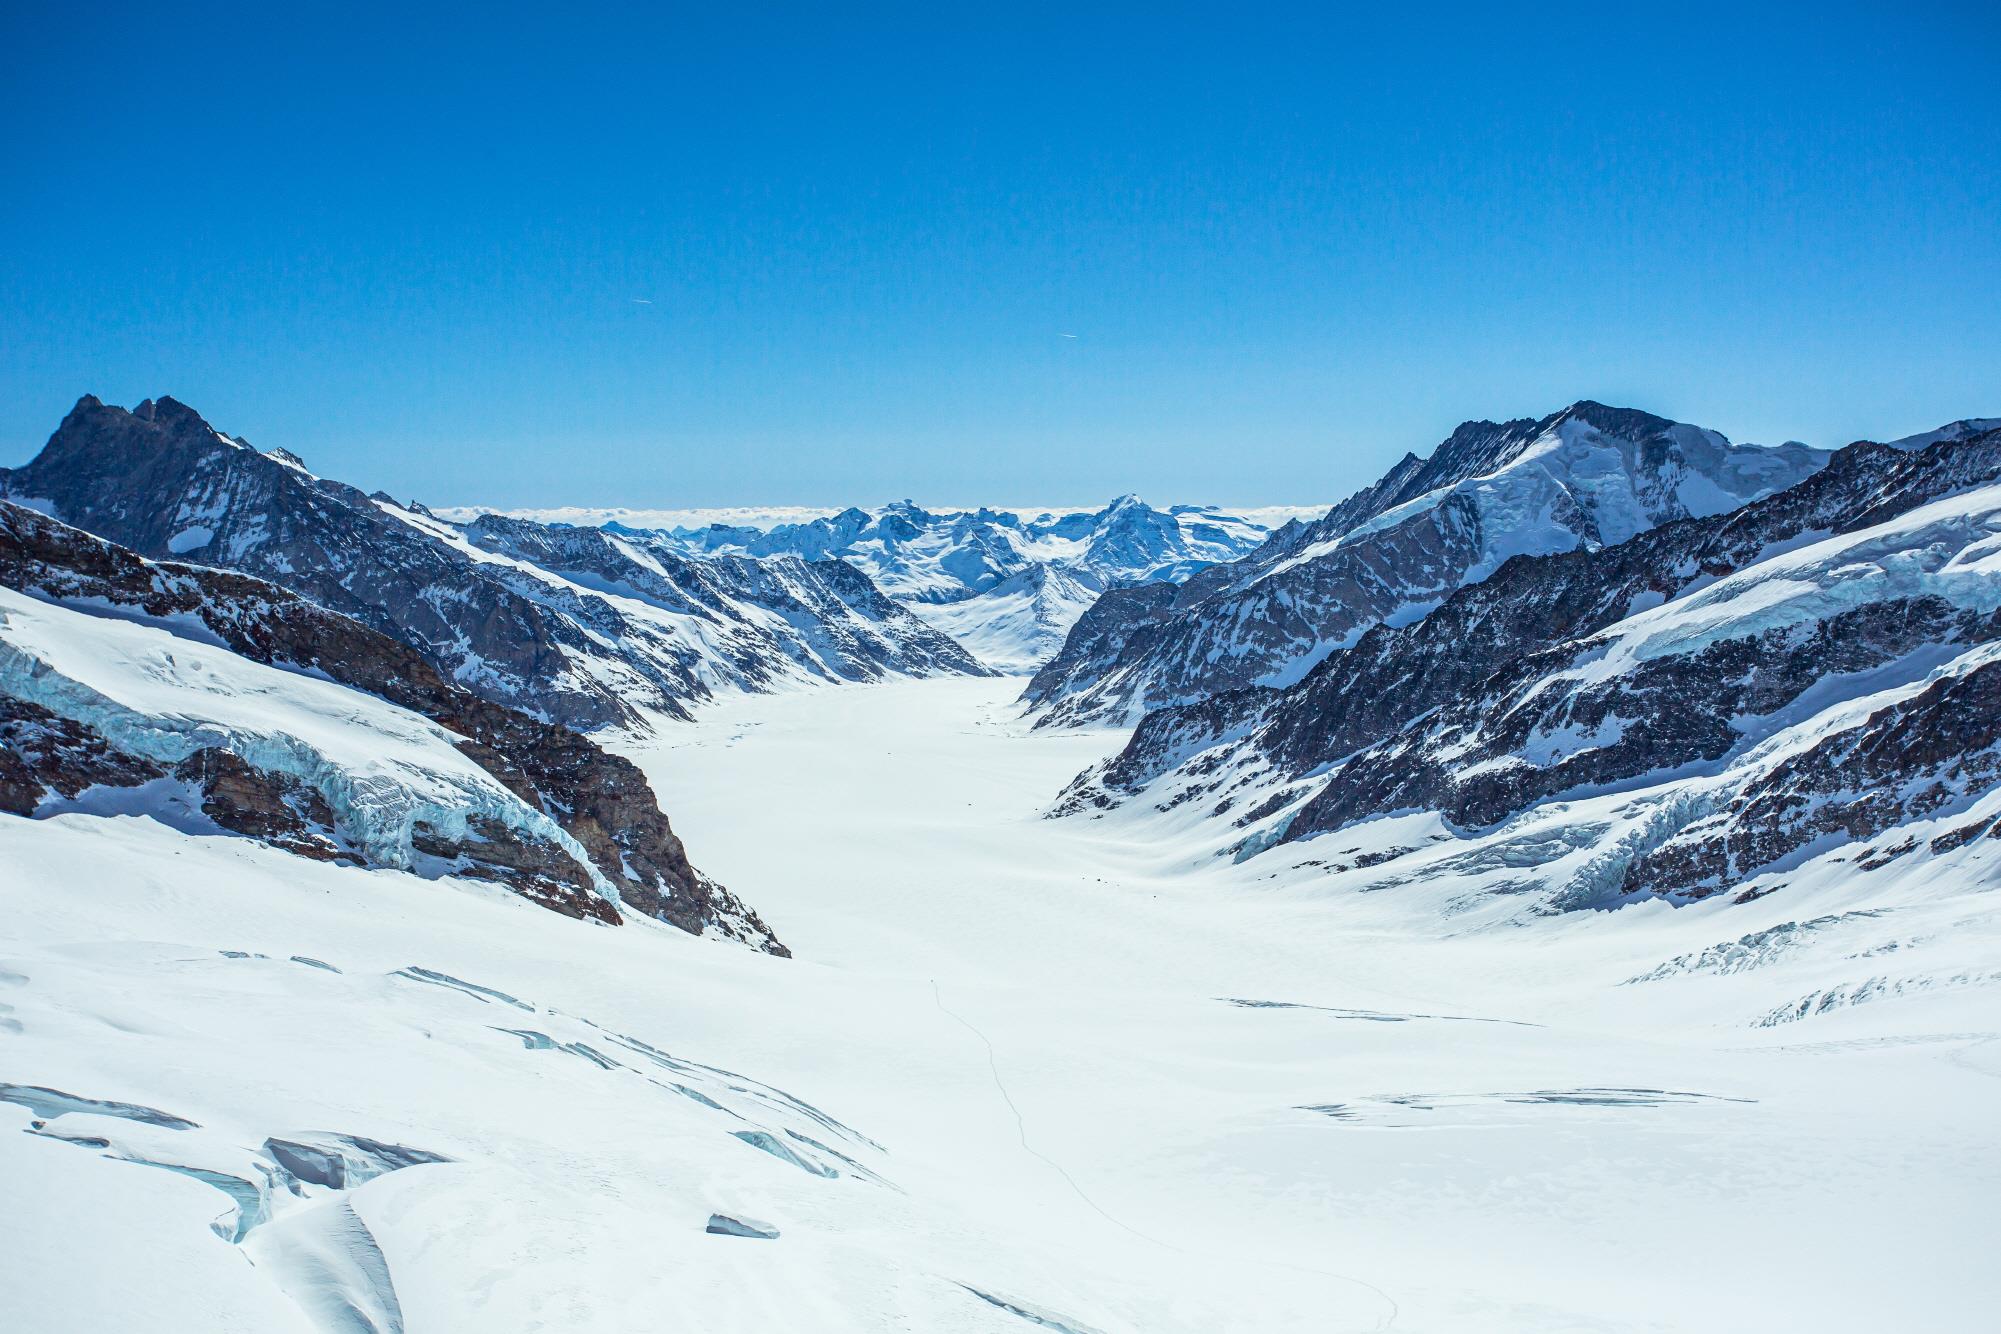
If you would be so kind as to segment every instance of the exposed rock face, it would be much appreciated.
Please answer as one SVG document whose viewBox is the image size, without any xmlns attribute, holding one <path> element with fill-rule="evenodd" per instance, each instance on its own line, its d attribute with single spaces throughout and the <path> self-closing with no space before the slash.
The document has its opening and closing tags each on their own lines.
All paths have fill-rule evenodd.
<svg viewBox="0 0 2001 1334">
<path fill-rule="evenodd" d="M 1587 669 L 1617 625 L 1639 620 L 1625 614 L 1659 601 L 1665 610 L 1721 576 L 1752 570 L 1805 538 L 1866 531 L 2001 475 L 2001 434 L 1988 434 L 1912 456 L 1871 444 L 1851 448 L 1838 470 L 1736 514 L 1655 531 L 1612 551 L 1523 563 L 1498 601 L 1473 594 L 1452 615 L 1386 652 L 1404 657 L 1403 676 L 1425 676 L 1420 660 L 1450 655 L 1462 664 L 1408 692 L 1376 675 L 1372 686 L 1412 696 L 1396 707 L 1406 717 L 1365 744 L 1324 698 L 1293 711 L 1272 741 L 1285 766 L 1354 755 L 1287 832 L 1294 839 L 1385 809 L 1435 808 L 1463 826 L 1488 826 L 1546 797 L 1720 759 L 1745 745 L 1748 719 L 1773 717 L 1825 679 L 1869 672 L 1935 646 L 1980 644 L 1993 636 L 1996 622 L 1988 611 L 1887 579 L 1874 599 L 1852 605 L 1833 597 L 1819 614 L 1766 627 L 1747 611 L 1720 638 L 1639 660 L 1611 680 L 1595 682 Z M 1512 631 L 1505 641 L 1478 627 L 1501 607 Z M 1333 664 L 1322 684 L 1347 676 L 1346 660 Z M 1339 693 L 1356 702 L 1369 687 L 1352 685 Z"/>
<path fill-rule="evenodd" d="M 61 717 L 32 702 L 0 692 L 0 812 L 22 816 L 33 815 L 49 798 L 74 799 L 93 786 L 132 787 L 163 777 L 166 770 L 149 759 L 120 752 L 89 724 Z"/>
<path fill-rule="evenodd" d="M 627 591 L 654 607 L 712 625 L 727 640 L 734 679 L 754 688 L 776 684 L 787 673 L 802 669 L 824 680 L 874 681 L 892 675 L 989 674 L 962 646 L 881 593 L 859 569 L 836 558 L 808 560 L 786 554 L 760 559 L 725 555 L 693 560 L 665 543 L 644 541 L 605 529 L 556 525 L 485 514 L 464 527 L 465 535 L 479 548 L 512 557 L 590 587 L 612 586 Z M 579 599 L 578 619 L 605 634 L 630 637 L 635 631 L 623 618 L 605 615 L 609 604 Z M 757 639 L 733 630 L 747 607 L 768 613 L 756 623 Z M 707 666 L 695 656 L 687 664 L 698 676 Z"/>
<path fill-rule="evenodd" d="M 86 395 L 72 410 L 35 461 L 0 478 L 5 493 L 41 503 L 65 520 L 150 557 L 187 559 L 261 576 L 410 644 L 444 671 L 509 703 L 528 703 L 550 718 L 586 726 L 631 720 L 630 710 L 587 674 L 570 671 L 568 650 L 582 652 L 588 642 L 578 628 L 476 570 L 437 540 L 351 487 L 320 479 L 222 435 L 186 406 L 166 397 L 127 412 Z"/>
<path fill-rule="evenodd" d="M 459 530 L 428 513 L 309 474 L 293 455 L 264 454 L 216 431 L 191 409 L 167 397 L 126 411 L 85 396 L 29 466 L 0 473 L 0 495 L 8 495 L 153 558 L 177 558 L 248 573 L 290 589 L 413 646 L 449 679 L 495 701 L 551 721 L 584 728 L 637 723 L 636 706 L 685 717 L 685 702 L 707 698 L 718 688 L 760 689 L 781 675 L 868 680 L 890 671 L 979 671 L 970 658 L 916 618 L 887 613 L 853 572 L 804 565 L 764 578 L 745 571 L 706 572 L 685 561 L 672 570 L 646 559 L 631 562 L 601 539 L 594 551 L 554 533 L 510 532 L 511 545 L 560 561 L 554 570 L 525 559 L 486 558 Z"/>
<path fill-rule="evenodd" d="M 467 837 L 456 838 L 420 821 L 413 831 L 413 844 L 418 851 L 452 864 L 452 874 L 503 883 L 522 896 L 562 912 L 571 904 L 583 904 L 591 893 L 591 882 L 584 869 L 554 843 L 520 837 L 519 833 L 488 817 L 473 816 Z M 615 922 L 616 913 L 588 914 Z"/>
<path fill-rule="evenodd" d="M 1147 715 L 1124 750 L 1100 776 L 1112 793 L 1135 791 L 1187 756 L 1217 744 L 1234 731 L 1255 730 L 1256 749 L 1286 773 L 1303 773 L 1397 733 L 1406 723 L 1452 703 L 1515 660 L 1557 643 L 1604 629 L 1640 606 L 1667 601 L 1693 586 L 1732 572 L 1805 535 L 1850 532 L 2001 476 L 2001 448 L 1985 439 L 1910 454 L 1886 445 L 1860 442 L 1836 453 L 1826 469 L 1791 489 L 1723 516 L 1664 525 L 1614 547 L 1511 561 L 1487 581 L 1464 588 L 1423 619 L 1402 627 L 1378 625 L 1288 689 L 1254 688 Z"/>
<path fill-rule="evenodd" d="M 1993 730 L 1978 713 L 1992 686 L 1982 656 L 2001 634 L 2001 591 L 1986 562 L 2001 504 L 2001 429 L 1933 432 L 1919 451 L 1862 442 L 1837 453 L 1826 468 L 1790 489 L 1726 515 L 1663 524 L 1614 547 L 1512 559 L 1487 581 L 1460 590 L 1424 619 L 1402 627 L 1379 625 L 1290 687 L 1245 689 L 1147 715 L 1122 754 L 1073 783 L 1058 811 L 1114 805 L 1157 783 L 1177 801 L 1208 800 L 1240 825 L 1267 824 L 1264 841 L 1297 841 L 1390 813 L 1433 810 L 1466 832 L 1493 829 L 1544 801 L 1685 778 L 1689 788 L 1648 845 L 1621 850 L 1627 892 L 1701 897 L 1831 836 L 1864 838 L 1963 801 L 1991 784 Z M 1776 740 L 1810 719 L 1827 734 L 1797 755 Z M 1850 716 L 1878 690 L 1918 692 Z"/>
<path fill-rule="evenodd" d="M 787 953 L 755 913 L 692 866 L 639 769 L 577 733 L 491 702 L 443 679 L 415 649 L 265 581 L 227 571 L 152 561 L 18 505 L 0 502 L 0 584 L 61 605 L 158 624 L 259 662 L 318 674 L 426 717 L 463 739 L 458 748 L 528 805 L 547 814 L 582 847 L 627 908 L 691 932 L 726 935 L 775 953 Z M 103 738 L 68 732 L 22 700 L 11 702 L 9 760 L 0 760 L 0 788 L 15 813 L 30 813 L 49 790 L 71 798 L 88 785 L 127 786 L 162 776 L 159 767 L 116 756 Z M 203 808 L 218 824 L 308 855 L 340 855 L 330 820 L 282 776 L 251 770 L 237 757 L 217 755 L 183 763 L 181 777 L 199 782 Z M 591 885 L 588 872 L 554 844 L 540 845 L 517 832 L 475 822 L 474 837 L 448 846 L 431 834 L 423 851 L 452 864 L 453 872 L 495 879 L 556 911 L 616 923 L 619 914 Z M 32 744 L 13 744 L 21 729 L 33 729 Z"/>
<path fill-rule="evenodd" d="M 1979 645 L 1995 637 L 2001 621 L 1931 596 L 1874 603 L 1806 625 L 1790 625 L 1725 639 L 1695 652 L 1643 660 L 1611 682 L 1585 684 L 1575 675 L 1601 646 L 1588 641 L 1519 660 L 1513 670 L 1425 722 L 1421 731 L 1370 747 L 1342 766 L 1338 777 L 1301 811 L 1287 837 L 1303 837 L 1393 809 L 1438 810 L 1458 827 L 1488 828 L 1544 799 L 1723 760 L 1745 744 L 1748 720 L 1773 717 L 1825 678 L 1858 675 L 1911 658 L 1931 646 Z"/>
<path fill-rule="evenodd" d="M 177 766 L 173 776 L 196 787 L 202 813 L 222 828 L 294 854 L 318 860 L 360 860 L 345 852 L 335 832 L 336 820 L 330 805 L 321 794 L 286 774 L 257 769 L 227 749 L 212 747 L 201 750 Z M 577 890 L 587 894 L 591 887 L 586 877 Z"/>
<path fill-rule="evenodd" d="M 1032 676 L 1023 698 L 1036 703 L 1072 696 L 1091 687 L 1123 661 L 1143 661 L 1165 632 L 1174 613 L 1186 605 L 1187 586 L 1151 584 L 1109 589 L 1071 627 L 1060 650 Z"/>
<path fill-rule="evenodd" d="M 1723 512 L 1796 483 L 1820 467 L 1825 454 L 1799 445 L 1765 448 L 1736 446 L 1714 432 L 1629 410 L 1584 401 L 1542 420 L 1464 424 L 1427 460 L 1409 456 L 1386 476 L 1312 525 L 1284 530 L 1239 563 L 1217 568 L 1174 600 L 1127 601 L 1104 627 L 1082 620 L 1062 652 L 1031 683 L 1023 698 L 1044 710 L 1043 725 L 1139 718 L 1146 710 L 1183 704 L 1253 685 L 1287 686 L 1378 624 L 1420 618 L 1461 587 L 1487 579 L 1513 556 L 1602 549 L 1665 522 Z"/>
<path fill-rule="evenodd" d="M 1752 781 L 1717 811 L 1694 822 L 1626 867 L 1623 892 L 1701 897 L 1725 889 L 1803 850 L 1835 843 L 1863 843 L 1912 820 L 1963 807 L 2001 781 L 2001 663 L 1990 659 L 1963 673 L 1948 674 L 1915 697 L 1881 709 L 1856 728 L 1838 732 Z M 1997 832 L 1994 822 L 1965 823 L 1931 839 L 1933 850 L 1941 853 Z M 1911 840 L 1863 853 L 1864 861 L 1887 861 L 1916 847 Z"/>
</svg>

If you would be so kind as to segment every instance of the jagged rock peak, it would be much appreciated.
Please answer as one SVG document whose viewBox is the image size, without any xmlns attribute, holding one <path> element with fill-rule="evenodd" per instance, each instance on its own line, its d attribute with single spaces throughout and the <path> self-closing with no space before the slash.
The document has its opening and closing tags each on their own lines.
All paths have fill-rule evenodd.
<svg viewBox="0 0 2001 1334">
<path fill-rule="evenodd" d="M 151 558 L 185 557 L 269 579 L 414 646 L 440 670 L 499 702 L 569 726 L 646 728 L 648 710 L 674 718 L 723 689 L 765 690 L 789 682 L 877 679 L 886 675 L 981 674 L 980 666 L 949 639 L 836 570 L 804 566 L 782 578 L 751 563 L 639 562 L 613 548 L 525 537 L 503 562 L 474 551 L 464 532 L 414 501 L 405 505 L 308 472 L 292 458 L 256 451 L 218 432 L 186 405 L 164 395 L 131 412 L 86 397 L 29 465 L 0 471 L 0 489 Z"/>
</svg>

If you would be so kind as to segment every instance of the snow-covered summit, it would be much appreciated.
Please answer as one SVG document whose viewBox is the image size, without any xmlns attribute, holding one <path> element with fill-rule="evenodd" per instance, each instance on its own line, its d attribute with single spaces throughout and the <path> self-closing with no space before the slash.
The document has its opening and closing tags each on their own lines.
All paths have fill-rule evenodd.
<svg viewBox="0 0 2001 1334">
<path fill-rule="evenodd" d="M 1290 843 L 1335 849 L 1337 864 L 1359 846 L 1380 885 L 1461 877 L 1467 907 L 1502 912 L 1486 889 L 1537 909 L 1609 906 L 1640 895 L 1678 900 L 1778 892 L 1801 861 L 1865 842 L 1864 870 L 1899 857 L 1944 856 L 1985 835 L 2001 802 L 2001 738 L 1994 704 L 2001 687 L 2001 430 L 1950 434 L 1919 450 L 1859 442 L 1799 485 L 1728 514 L 1656 527 L 1620 545 L 1516 560 L 1409 626 L 1380 625 L 1287 688 L 1253 687 L 1149 714 L 1119 757 L 1072 783 L 1065 812 L 1145 805 L 1205 812 L 1217 840 L 1245 858 Z M 1396 821 L 1405 829 L 1385 844 L 1378 835 Z"/>
<path fill-rule="evenodd" d="M 672 530 L 667 536 L 694 549 L 762 556 L 782 552 L 820 557 L 837 556 L 860 565 L 883 590 L 906 601 L 941 603 L 960 602 L 990 591 L 1033 564 L 1067 570 L 1108 583 L 1171 579 L 1206 565 L 1237 558 L 1259 545 L 1269 530 L 1265 523 L 1209 506 L 1152 507 L 1134 495 L 1124 495 L 1098 510 L 1030 513 L 989 508 L 931 511 L 906 499 L 870 510 L 854 507 L 804 523 L 761 528 L 720 525 Z"/>
<path fill-rule="evenodd" d="M 1320 510 L 1312 507 L 1268 507 L 1237 511 L 1188 503 L 1160 510 L 1130 493 L 1096 509 L 929 509 L 907 498 L 867 510 L 858 506 L 790 521 L 785 511 L 733 511 L 708 524 L 660 522 L 687 517 L 687 512 L 560 510 L 490 511 L 467 507 L 441 509 L 437 514 L 469 525 L 469 531 L 530 519 L 576 533 L 595 529 L 667 560 L 839 561 L 854 566 L 887 595 L 964 645 L 987 669 L 1030 672 L 1055 653 L 1071 625 L 1104 589 L 1133 584 L 1176 583 L 1259 548 L 1277 525 Z"/>
<path fill-rule="evenodd" d="M 1251 555 L 1206 576 L 1187 596 L 1152 605 L 1142 618 L 1148 632 L 1106 638 L 1087 623 L 1030 686 L 1026 698 L 1052 721 L 1133 720 L 1149 708 L 1184 703 L 1243 685 L 1288 685 L 1374 624 L 1420 618 L 1457 588 L 1487 578 L 1511 557 L 1613 546 L 1663 522 L 1724 512 L 1792 485 L 1822 466 L 1827 453 L 1794 442 L 1770 448 L 1734 444 L 1715 431 L 1585 400 L 1539 420 L 1464 423 L 1427 460 L 1408 456 L 1377 482 L 1309 525 L 1282 530 Z M 1104 617 L 1129 623 L 1136 603 L 1100 603 Z"/>
<path fill-rule="evenodd" d="M 1088 571 L 1054 565 L 1030 564 L 977 596 L 953 602 L 911 602 L 912 610 L 971 651 L 980 661 L 1003 673 L 1031 673 L 1059 648 L 1070 628 L 1102 594 L 1104 583 Z"/>
</svg>

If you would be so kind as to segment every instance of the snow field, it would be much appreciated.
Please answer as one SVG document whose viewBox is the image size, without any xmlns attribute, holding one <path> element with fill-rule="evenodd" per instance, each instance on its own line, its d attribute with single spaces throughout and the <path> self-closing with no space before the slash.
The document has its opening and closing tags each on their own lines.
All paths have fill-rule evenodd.
<svg viewBox="0 0 2001 1334">
<path fill-rule="evenodd" d="M 946 680 L 731 700 L 636 751 L 697 863 L 757 907 L 800 957 L 786 962 L 639 922 L 615 931 L 557 918 L 487 886 L 306 863 L 233 838 L 191 838 L 137 817 L 0 822 L 0 1081 L 161 1110 L 194 1129 L 0 1101 L 1 1136 L 7 1303 L 29 1329 L 492 1330 L 1162 1331 L 1975 1329 L 2001 1293 L 1984 1253 L 1995 1219 L 2001 1016 L 1991 985 L 1931 989 L 1758 1028 L 1756 1017 L 1811 990 L 1882 971 L 1850 956 L 1902 939 L 1939 967 L 1994 957 L 1995 917 L 1979 885 L 1821 875 L 1758 902 L 1508 920 L 1445 914 L 1451 887 L 1420 884 L 1365 893 L 1345 874 L 1211 858 L 1206 833 L 1166 818 L 1046 821 L 1039 814 L 1067 778 L 1119 745 L 1117 733 L 1030 734 L 1011 703 L 1019 681 Z M 233 1203 L 217 1186 L 121 1154 L 258 1180 L 272 1140 L 325 1144 L 335 1135 L 439 1156 L 340 1187 L 273 1190 L 270 1219 L 234 1244 L 211 1226 Z M 1833 915 L 1789 944 L 1738 947 L 1753 965 L 1722 972 L 1702 952 L 1752 933 Z M 774 1240 L 709 1234 L 714 1212 L 770 1224 Z"/>
</svg>

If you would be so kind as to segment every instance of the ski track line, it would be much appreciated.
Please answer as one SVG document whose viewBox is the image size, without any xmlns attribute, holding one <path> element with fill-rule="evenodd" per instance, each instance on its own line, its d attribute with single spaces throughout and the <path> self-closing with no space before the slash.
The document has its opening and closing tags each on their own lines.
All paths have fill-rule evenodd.
<svg viewBox="0 0 2001 1334">
<path fill-rule="evenodd" d="M 1095 1201 L 1062 1165 L 1033 1147 L 1027 1139 L 1025 1118 L 1009 1092 L 999 1070 L 996 1049 L 986 1034 L 972 1023 L 943 1004 L 938 982 L 930 980 L 936 1007 L 979 1039 L 985 1048 L 992 1080 L 1016 1123 L 1018 1139 L 1023 1150 L 1056 1172 L 1085 1205 L 1116 1227 L 1158 1248 L 1181 1255 L 1196 1256 L 1196 1252 L 1140 1230 L 1111 1214 Z M 1238 1263 L 1257 1265 L 1321 1277 L 1363 1289 L 1383 1301 L 1389 1310 L 1371 1329 L 1384 1332 L 1394 1326 L 1400 1314 L 1400 1306 L 1387 1291 L 1363 1279 L 1338 1272 L 1257 1257 L 1232 1256 Z"/>
</svg>

